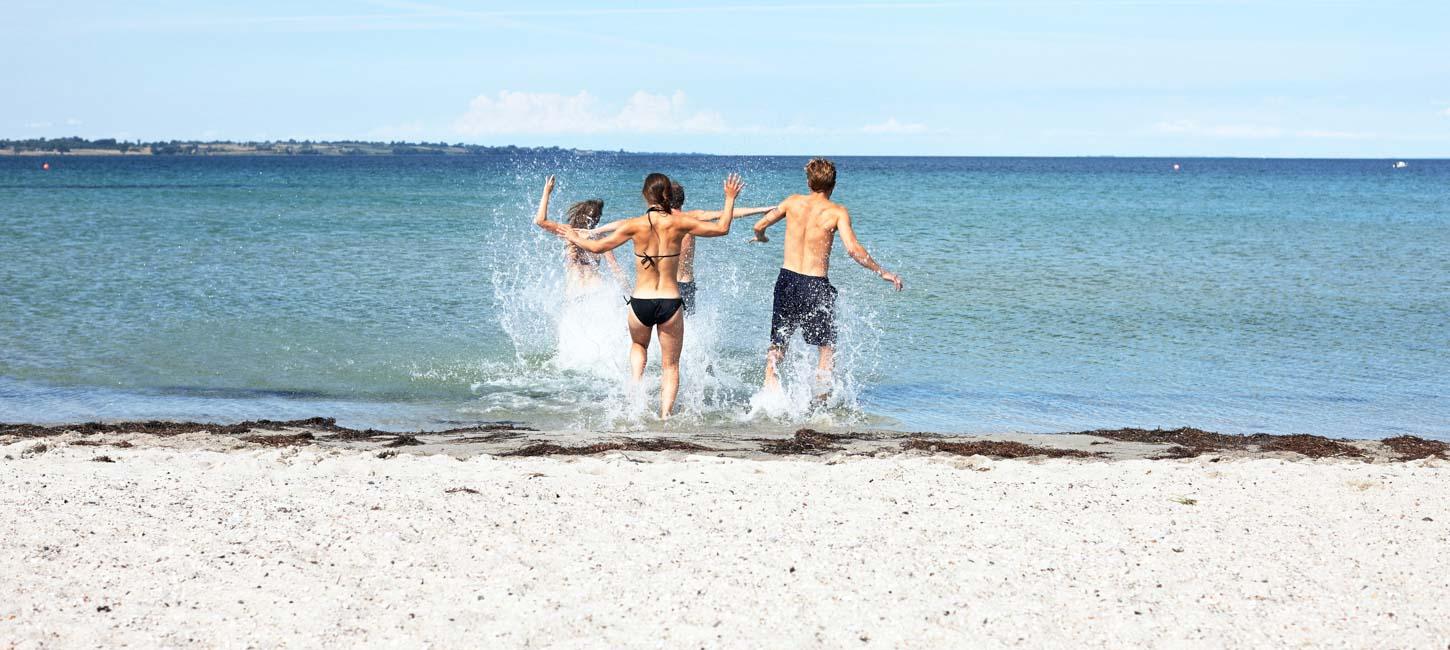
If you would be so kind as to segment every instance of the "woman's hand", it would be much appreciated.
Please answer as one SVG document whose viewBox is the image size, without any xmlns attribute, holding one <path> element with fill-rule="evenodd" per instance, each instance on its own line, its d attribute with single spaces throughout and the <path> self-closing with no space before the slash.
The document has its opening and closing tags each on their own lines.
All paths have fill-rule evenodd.
<svg viewBox="0 0 1450 650">
<path fill-rule="evenodd" d="M 733 173 L 728 176 L 724 183 L 724 192 L 727 200 L 732 200 L 737 198 L 744 186 L 744 182 L 738 174 Z"/>
<path fill-rule="evenodd" d="M 543 193 L 537 210 L 534 219 L 534 224 L 551 231 L 551 225 L 547 218 L 549 201 L 552 192 L 554 187 L 555 178 L 552 174 L 546 177 Z"/>
</svg>

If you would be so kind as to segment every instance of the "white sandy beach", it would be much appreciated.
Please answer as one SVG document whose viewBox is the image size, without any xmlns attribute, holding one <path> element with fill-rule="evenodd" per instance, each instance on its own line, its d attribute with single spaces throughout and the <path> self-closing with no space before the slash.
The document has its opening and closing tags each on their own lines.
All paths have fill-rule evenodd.
<svg viewBox="0 0 1450 650">
<path fill-rule="evenodd" d="M 1384 463 L 1242 459 L 1035 461 L 915 455 L 766 459 L 632 452 L 577 458 L 465 458 L 314 447 L 217 450 L 188 435 L 124 449 L 22 441 L 0 447 L 0 572 L 0 647 L 300 647 L 320 646 L 484 647 L 552 646 L 1099 647 L 1446 647 L 1450 642 L 1450 462 Z"/>
</svg>

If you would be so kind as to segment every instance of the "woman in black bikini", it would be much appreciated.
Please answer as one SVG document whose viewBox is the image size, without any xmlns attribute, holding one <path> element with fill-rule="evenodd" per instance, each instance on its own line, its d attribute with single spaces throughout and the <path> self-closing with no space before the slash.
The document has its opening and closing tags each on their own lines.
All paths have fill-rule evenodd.
<svg viewBox="0 0 1450 650">
<path fill-rule="evenodd" d="M 684 333 L 680 294 L 676 276 L 682 240 L 685 236 L 716 237 L 728 234 L 733 217 L 734 203 L 744 185 L 738 175 L 732 174 L 724 182 L 725 204 L 718 222 L 706 222 L 685 214 L 671 212 L 671 180 L 663 174 L 653 173 L 646 177 L 642 193 L 648 208 L 645 215 L 621 221 L 619 226 L 603 238 L 594 240 L 566 227 L 549 228 L 583 250 L 593 253 L 605 253 L 629 241 L 634 242 L 636 262 L 636 284 L 630 300 L 629 328 L 631 339 L 630 362 L 633 381 L 637 383 L 642 377 L 652 330 L 659 330 L 662 374 L 660 418 L 667 419 L 671 413 L 679 385 L 679 359 Z"/>
</svg>

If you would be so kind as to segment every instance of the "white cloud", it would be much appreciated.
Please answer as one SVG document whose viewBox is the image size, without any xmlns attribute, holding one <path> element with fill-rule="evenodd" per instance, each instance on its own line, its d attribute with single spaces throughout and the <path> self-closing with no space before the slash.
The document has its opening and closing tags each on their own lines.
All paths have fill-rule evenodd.
<svg viewBox="0 0 1450 650">
<path fill-rule="evenodd" d="M 1279 127 L 1248 124 L 1232 124 L 1204 125 L 1192 119 L 1160 122 L 1154 125 L 1152 131 L 1163 134 L 1225 138 L 1264 139 L 1281 137 L 1285 133 Z"/>
<path fill-rule="evenodd" d="M 634 93 L 617 111 L 606 107 L 588 92 L 582 91 L 575 95 L 505 91 L 494 96 L 480 95 L 472 100 L 467 111 L 454 122 L 453 129 L 456 133 L 473 136 L 491 134 L 583 134 L 606 133 L 719 133 L 727 131 L 726 122 L 717 112 L 693 111 L 688 107 L 685 94 L 679 91 L 667 96 L 641 91 Z"/>
<path fill-rule="evenodd" d="M 64 121 L 67 126 L 78 126 L 82 124 L 81 120 L 74 118 L 69 118 Z"/>
<path fill-rule="evenodd" d="M 1439 113 L 1443 116 L 1450 117 L 1450 107 L 1447 107 Z"/>
<path fill-rule="evenodd" d="M 912 134 L 923 133 L 927 131 L 927 127 L 923 124 L 917 123 L 902 123 L 893 117 L 881 123 L 862 126 L 861 132 L 872 134 Z"/>
<path fill-rule="evenodd" d="M 48 121 L 39 121 L 37 122 L 30 122 L 25 125 L 27 129 L 41 129 L 50 128 L 54 124 Z"/>
</svg>

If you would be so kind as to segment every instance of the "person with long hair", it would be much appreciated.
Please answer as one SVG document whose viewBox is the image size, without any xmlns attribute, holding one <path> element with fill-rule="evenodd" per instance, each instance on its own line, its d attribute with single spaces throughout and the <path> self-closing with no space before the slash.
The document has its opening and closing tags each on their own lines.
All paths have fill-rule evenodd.
<svg viewBox="0 0 1450 650">
<path fill-rule="evenodd" d="M 540 225 L 558 234 L 572 244 L 590 253 L 603 254 L 627 242 L 633 242 L 636 261 L 635 286 L 629 301 L 628 323 L 631 342 L 629 357 L 632 381 L 637 385 L 643 375 L 652 334 L 658 332 L 661 354 L 661 387 L 660 418 L 667 419 L 672 412 L 679 385 L 679 359 L 684 336 L 684 321 L 677 275 L 682 241 L 686 236 L 717 237 L 729 234 L 735 202 L 744 185 L 737 174 L 728 175 L 724 183 L 725 203 L 719 221 L 704 221 L 672 210 L 673 198 L 670 178 L 661 173 L 652 173 L 645 178 L 642 193 L 647 209 L 645 215 L 624 220 L 603 238 L 594 239 L 561 224 Z M 546 180 L 545 197 L 553 189 L 553 176 Z"/>
<path fill-rule="evenodd" d="M 588 252 L 575 245 L 566 243 L 564 253 L 564 264 L 566 275 L 565 289 L 567 297 L 575 297 L 592 292 L 602 285 L 601 260 L 607 262 L 613 275 L 619 282 L 624 283 L 623 271 L 611 250 L 600 255 Z M 544 193 L 534 220 L 536 226 L 559 235 L 565 228 L 587 231 L 596 227 L 600 221 L 604 203 L 599 199 L 591 199 L 575 203 L 566 212 L 566 225 L 548 220 L 549 199 L 553 189 L 553 177 L 549 176 Z"/>
</svg>

